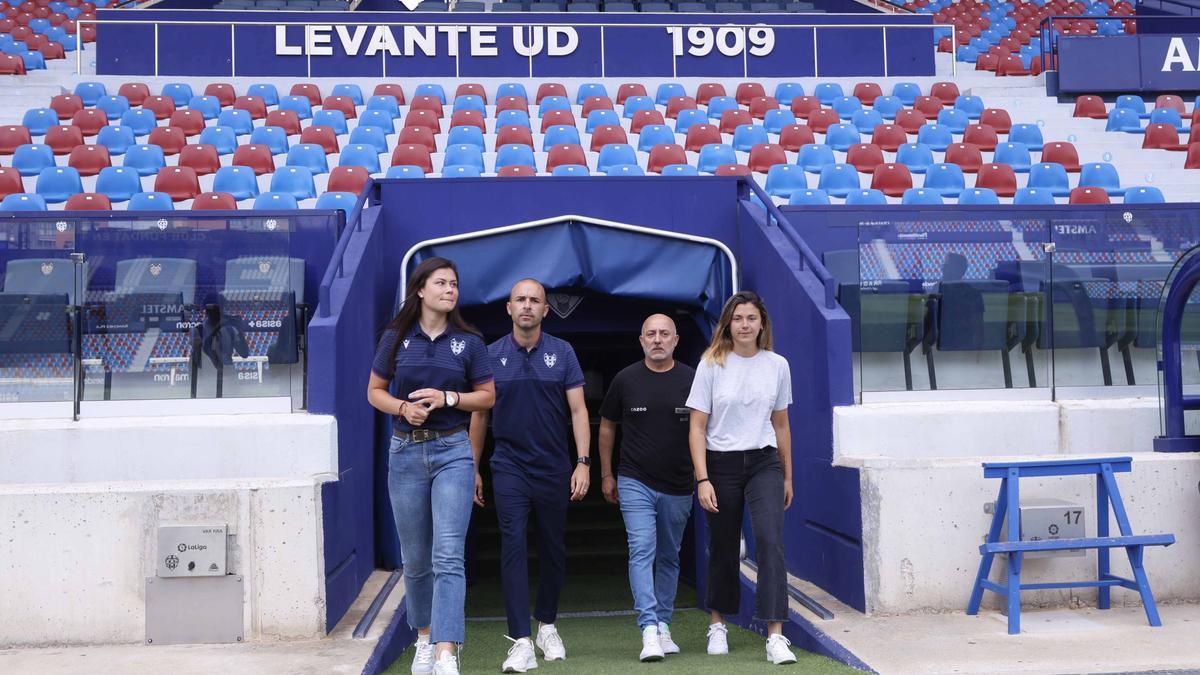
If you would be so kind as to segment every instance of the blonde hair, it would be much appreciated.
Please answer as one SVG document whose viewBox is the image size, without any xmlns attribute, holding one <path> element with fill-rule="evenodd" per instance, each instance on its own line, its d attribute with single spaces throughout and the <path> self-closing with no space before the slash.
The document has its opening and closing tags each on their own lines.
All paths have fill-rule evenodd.
<svg viewBox="0 0 1200 675">
<path fill-rule="evenodd" d="M 710 344 L 703 354 L 702 360 L 724 367 L 727 354 L 733 350 L 733 342 L 731 332 L 731 325 L 736 307 L 745 304 L 752 304 L 761 315 L 761 329 L 756 339 L 757 347 L 767 351 L 773 351 L 773 339 L 770 319 L 761 297 L 751 291 L 742 291 L 731 296 L 724 306 Z"/>
</svg>

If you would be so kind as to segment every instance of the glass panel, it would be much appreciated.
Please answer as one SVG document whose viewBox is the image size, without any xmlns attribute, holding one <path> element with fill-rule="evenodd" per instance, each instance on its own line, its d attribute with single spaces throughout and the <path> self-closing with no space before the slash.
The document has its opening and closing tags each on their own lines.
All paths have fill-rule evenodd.
<svg viewBox="0 0 1200 675">
<path fill-rule="evenodd" d="M 71 256 L 75 248 L 75 229 L 69 222 L 46 220 L 35 222 L 6 220 L 0 223 L 0 269 L 4 283 L 0 295 L 0 402 L 32 402 L 71 401 L 75 362 L 73 345 L 75 312 L 74 307 L 80 289 L 76 266 Z"/>
<path fill-rule="evenodd" d="M 1003 219 L 989 214 L 933 211 L 904 214 L 904 219 L 861 224 L 856 255 L 859 284 L 840 284 L 840 298 L 856 326 L 854 333 L 857 375 L 863 392 L 947 389 L 1019 388 L 1048 386 L 1048 350 L 1039 349 L 1040 280 L 1048 279 L 1048 258 L 1043 245 L 1049 240 L 1044 221 Z"/>
</svg>

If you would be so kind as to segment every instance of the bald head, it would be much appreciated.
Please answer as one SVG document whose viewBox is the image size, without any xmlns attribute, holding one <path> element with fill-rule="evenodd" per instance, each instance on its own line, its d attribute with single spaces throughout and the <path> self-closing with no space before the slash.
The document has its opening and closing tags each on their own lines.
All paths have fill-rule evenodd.
<svg viewBox="0 0 1200 675">
<path fill-rule="evenodd" d="M 675 323 L 670 317 L 663 314 L 655 314 L 646 318 L 642 326 L 639 341 L 645 355 L 646 365 L 653 370 L 669 370 L 673 365 L 673 353 L 678 343 L 678 336 Z"/>
<path fill-rule="evenodd" d="M 512 288 L 506 308 L 513 322 L 515 328 L 525 331 L 532 331 L 539 328 L 549 309 L 546 299 L 545 287 L 537 280 L 530 278 L 519 280 Z"/>
</svg>

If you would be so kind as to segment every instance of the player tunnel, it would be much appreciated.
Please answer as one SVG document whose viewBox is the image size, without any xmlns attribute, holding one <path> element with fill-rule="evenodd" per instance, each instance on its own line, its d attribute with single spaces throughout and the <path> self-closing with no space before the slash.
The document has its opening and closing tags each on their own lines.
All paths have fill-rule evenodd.
<svg viewBox="0 0 1200 675">
<path fill-rule="evenodd" d="M 467 319 L 479 328 L 489 342 L 512 331 L 505 304 L 513 283 L 528 276 L 540 280 L 547 289 L 550 310 L 542 329 L 573 344 L 585 375 L 585 393 L 591 425 L 592 487 L 587 497 L 568 510 L 567 543 L 568 588 L 574 579 L 594 580 L 597 576 L 624 577 L 627 547 L 619 509 L 602 498 L 597 445 L 600 404 L 612 378 L 623 368 L 644 358 L 637 339 L 643 320 L 652 313 L 664 313 L 674 318 L 681 339 L 675 357 L 694 366 L 707 343 L 725 298 L 736 291 L 737 268 L 733 253 L 720 241 L 586 217 L 566 216 L 420 242 L 405 257 L 399 288 L 403 288 L 407 273 L 420 261 L 435 255 L 456 261 L 460 278 L 460 304 Z M 486 586 L 499 578 L 500 541 L 486 459 L 482 468 L 488 505 L 475 511 L 468 546 L 468 575 Z M 384 550 L 395 550 L 395 537 L 386 521 L 379 532 Z M 530 570 L 538 570 L 532 531 L 530 537 Z M 684 577 L 690 579 L 692 555 L 684 551 Z M 492 441 L 489 433 L 485 457 L 490 457 Z"/>
</svg>

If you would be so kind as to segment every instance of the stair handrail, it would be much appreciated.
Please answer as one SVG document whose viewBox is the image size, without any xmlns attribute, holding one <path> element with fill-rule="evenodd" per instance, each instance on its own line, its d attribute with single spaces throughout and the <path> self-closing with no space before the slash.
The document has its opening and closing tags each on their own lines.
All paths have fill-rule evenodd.
<svg viewBox="0 0 1200 675">
<path fill-rule="evenodd" d="M 346 219 L 319 287 L 317 313 L 319 317 L 326 318 L 331 315 L 331 288 L 334 281 L 344 275 L 344 258 L 350 240 L 356 232 L 362 232 L 362 213 L 368 202 L 374 197 L 377 204 L 378 185 L 373 178 L 369 178 L 358 198 L 354 207 Z"/>
<path fill-rule="evenodd" d="M 825 307 L 830 310 L 837 307 L 836 295 L 837 285 L 836 279 L 824 266 L 820 259 L 798 233 L 784 214 L 774 203 L 770 196 L 752 178 L 741 178 L 739 182 L 756 195 L 766 209 L 768 226 L 774 223 L 799 252 L 799 269 L 804 270 L 806 260 L 813 273 L 823 285 L 825 294 Z M 739 195 L 740 200 L 745 198 Z"/>
</svg>

